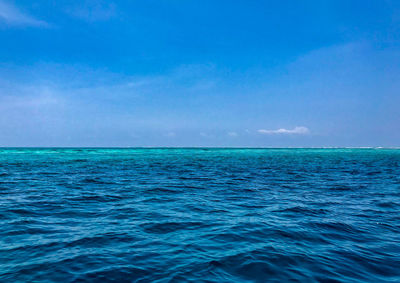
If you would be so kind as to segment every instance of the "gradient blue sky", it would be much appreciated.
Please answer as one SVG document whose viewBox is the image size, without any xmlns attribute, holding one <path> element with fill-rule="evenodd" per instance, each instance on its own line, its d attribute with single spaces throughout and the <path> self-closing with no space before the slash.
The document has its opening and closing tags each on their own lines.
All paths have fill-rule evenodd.
<svg viewBox="0 0 400 283">
<path fill-rule="evenodd" d="M 184 0 L 152 1 L 66 1 L 0 0 L 0 146 L 254 146 L 258 147 L 315 146 L 400 146 L 400 1 L 339 1 L 232 1 Z"/>
</svg>

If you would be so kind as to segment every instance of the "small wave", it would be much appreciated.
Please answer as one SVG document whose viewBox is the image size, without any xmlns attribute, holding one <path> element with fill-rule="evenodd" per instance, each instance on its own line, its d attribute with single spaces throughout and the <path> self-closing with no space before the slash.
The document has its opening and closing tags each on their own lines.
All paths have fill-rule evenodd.
<svg viewBox="0 0 400 283">
<path fill-rule="evenodd" d="M 394 202 L 389 201 L 387 202 L 378 202 L 377 201 L 376 206 L 383 208 L 399 208 L 400 205 Z"/>
<path fill-rule="evenodd" d="M 111 182 L 103 180 L 99 178 L 84 178 L 82 181 L 82 183 L 92 184 L 107 185 L 111 185 L 116 183 L 112 182 Z"/>
<path fill-rule="evenodd" d="M 73 202 L 78 202 L 76 203 L 83 202 L 112 202 L 119 201 L 124 198 L 120 197 L 122 196 L 114 195 L 109 195 L 105 194 L 107 195 L 84 195 L 76 197 L 73 197 L 67 198 L 68 201 Z"/>
<path fill-rule="evenodd" d="M 134 282 L 139 279 L 143 279 L 153 273 L 151 270 L 142 269 L 137 267 L 129 266 L 117 266 L 110 268 L 104 268 L 94 271 L 90 272 L 86 272 L 86 273 L 77 277 L 75 281 L 78 282 L 96 281 L 97 282 L 107 282 L 111 280 L 113 282 Z"/>
<path fill-rule="evenodd" d="M 287 208 L 283 209 L 273 211 L 275 212 L 282 213 L 287 213 L 293 215 L 299 214 L 300 216 L 305 215 L 318 216 L 329 213 L 329 210 L 324 209 L 320 208 L 319 209 L 315 209 L 304 207 L 299 206 L 296 206 Z"/>
<path fill-rule="evenodd" d="M 148 233 L 162 234 L 167 233 L 175 232 L 183 230 L 189 230 L 203 228 L 208 226 L 201 222 L 165 222 L 163 223 L 150 223 L 142 224 L 141 226 L 144 231 Z"/>
</svg>

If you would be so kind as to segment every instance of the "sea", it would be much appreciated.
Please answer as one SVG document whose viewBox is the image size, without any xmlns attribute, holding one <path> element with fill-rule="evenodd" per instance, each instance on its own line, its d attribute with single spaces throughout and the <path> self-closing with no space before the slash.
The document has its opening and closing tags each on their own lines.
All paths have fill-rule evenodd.
<svg viewBox="0 0 400 283">
<path fill-rule="evenodd" d="M 0 148 L 0 282 L 400 282 L 400 150 L 380 148 L 291 149 L 205 148 Z"/>
</svg>

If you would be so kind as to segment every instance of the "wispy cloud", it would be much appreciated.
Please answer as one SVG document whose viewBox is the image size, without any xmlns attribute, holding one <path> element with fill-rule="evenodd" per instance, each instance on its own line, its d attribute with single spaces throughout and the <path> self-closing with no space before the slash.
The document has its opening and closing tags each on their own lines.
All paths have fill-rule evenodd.
<svg viewBox="0 0 400 283">
<path fill-rule="evenodd" d="M 206 138 L 213 138 L 214 136 L 210 134 L 204 132 L 200 132 L 200 136 Z"/>
<path fill-rule="evenodd" d="M 11 4 L 0 0 L 0 22 L 4 22 L 8 25 L 19 26 L 37 26 L 35 27 L 43 26 L 47 26 L 49 25 L 45 22 L 37 19 L 32 16 L 21 11 L 18 8 Z"/>
<path fill-rule="evenodd" d="M 114 3 L 110 3 L 107 1 L 94 1 L 89 0 L 81 2 L 77 5 L 67 9 L 67 13 L 72 16 L 76 18 L 90 22 L 103 21 L 108 20 L 113 17 L 117 15 L 116 7 Z"/>
<path fill-rule="evenodd" d="M 237 137 L 238 136 L 237 132 L 228 132 L 227 135 L 231 137 Z"/>
<path fill-rule="evenodd" d="M 296 127 L 293 129 L 286 129 L 282 128 L 275 130 L 268 130 L 262 129 L 258 130 L 259 133 L 264 134 L 307 134 L 310 132 L 308 128 L 307 127 L 299 126 L 301 127 Z"/>
</svg>

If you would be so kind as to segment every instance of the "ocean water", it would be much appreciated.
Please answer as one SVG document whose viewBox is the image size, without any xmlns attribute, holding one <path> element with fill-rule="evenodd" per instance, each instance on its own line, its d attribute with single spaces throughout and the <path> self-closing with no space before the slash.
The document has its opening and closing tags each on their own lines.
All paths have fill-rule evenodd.
<svg viewBox="0 0 400 283">
<path fill-rule="evenodd" d="M 79 282 L 89 281 L 106 282 L 282 282 L 291 281 L 316 282 L 400 282 L 400 150 L 391 149 L 130 149 L 0 149 L 0 282 L 32 281 Z"/>
</svg>

